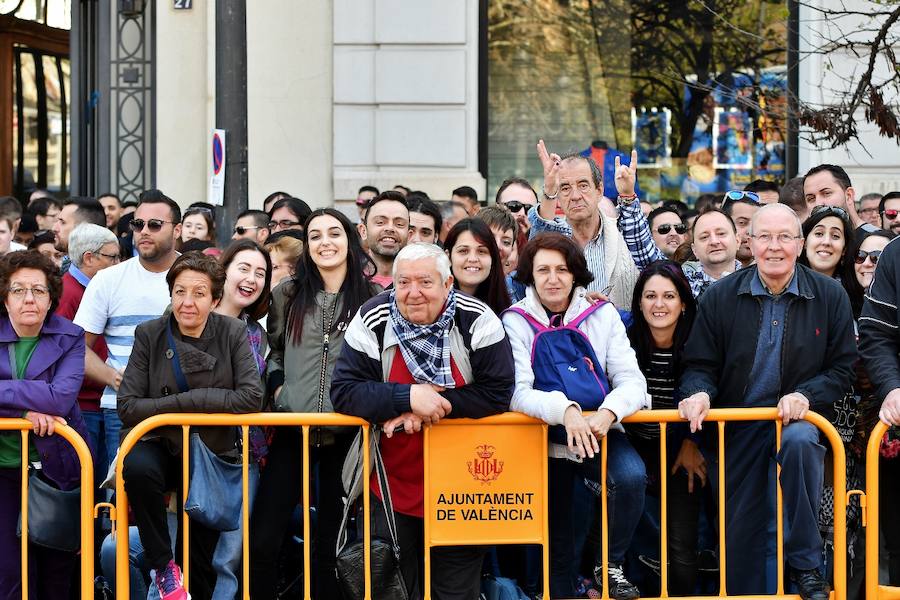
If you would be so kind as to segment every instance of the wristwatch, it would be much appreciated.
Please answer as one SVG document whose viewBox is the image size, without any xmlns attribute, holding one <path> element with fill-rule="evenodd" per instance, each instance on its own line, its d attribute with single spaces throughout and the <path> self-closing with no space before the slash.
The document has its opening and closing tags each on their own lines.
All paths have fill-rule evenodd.
<svg viewBox="0 0 900 600">
<path fill-rule="evenodd" d="M 616 200 L 621 204 L 626 206 L 639 199 L 636 193 L 628 196 L 618 195 Z"/>
<path fill-rule="evenodd" d="M 543 197 L 548 199 L 549 200 L 555 200 L 557 199 L 559 194 L 559 190 L 558 189 L 556 194 L 552 195 L 547 194 L 545 189 L 544 189 L 542 185 L 542 195 Z"/>
</svg>

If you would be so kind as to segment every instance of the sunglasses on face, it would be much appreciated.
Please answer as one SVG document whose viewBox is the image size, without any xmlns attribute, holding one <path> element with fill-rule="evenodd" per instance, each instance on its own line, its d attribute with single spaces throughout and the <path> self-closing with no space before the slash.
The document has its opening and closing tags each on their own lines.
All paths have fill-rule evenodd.
<svg viewBox="0 0 900 600">
<path fill-rule="evenodd" d="M 686 233 L 687 227 L 683 224 L 664 224 L 656 227 L 656 232 L 662 235 L 668 234 L 674 226 L 675 233 L 681 235 Z"/>
<path fill-rule="evenodd" d="M 859 250 L 855 258 L 855 263 L 860 265 L 865 262 L 867 258 L 871 259 L 872 264 L 876 265 L 882 253 L 881 249 L 868 252 L 863 250 Z"/>
<path fill-rule="evenodd" d="M 891 220 L 896 219 L 900 211 L 893 209 L 888 209 L 883 212 L 883 215 L 887 218 Z"/>
<path fill-rule="evenodd" d="M 176 224 L 176 223 L 159 219 L 150 219 L 146 221 L 142 219 L 134 219 L 130 221 L 129 226 L 132 231 L 138 233 L 142 231 L 146 225 L 150 232 L 159 232 L 162 228 L 164 224 Z"/>
<path fill-rule="evenodd" d="M 248 231 L 261 229 L 263 227 L 257 226 L 236 226 L 233 231 L 238 235 L 245 235 Z"/>
<path fill-rule="evenodd" d="M 533 205 L 514 200 L 504 203 L 504 205 L 510 212 L 514 213 L 518 212 L 523 209 L 527 213 L 533 206 Z"/>
</svg>

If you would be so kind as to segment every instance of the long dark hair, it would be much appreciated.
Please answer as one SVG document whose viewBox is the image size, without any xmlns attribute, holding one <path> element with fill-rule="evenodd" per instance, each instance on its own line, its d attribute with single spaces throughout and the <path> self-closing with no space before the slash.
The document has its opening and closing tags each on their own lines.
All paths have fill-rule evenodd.
<svg viewBox="0 0 900 600">
<path fill-rule="evenodd" d="M 656 348 L 650 327 L 643 315 L 641 308 L 642 294 L 649 279 L 658 275 L 671 281 L 676 289 L 684 308 L 684 313 L 680 316 L 673 335 L 673 363 L 679 372 L 681 355 L 696 316 L 696 303 L 688 281 L 679 265 L 671 260 L 659 260 L 650 264 L 641 272 L 635 285 L 631 307 L 633 322 L 628 331 L 629 338 L 636 353 L 639 366 L 643 371 L 648 366 L 653 352 Z"/>
<path fill-rule="evenodd" d="M 444 245 L 452 265 L 452 251 L 460 235 L 465 232 L 470 232 L 477 242 L 487 247 L 491 258 L 491 267 L 487 278 L 479 284 L 475 291 L 475 297 L 484 302 L 497 314 L 498 314 L 510 307 L 511 303 L 505 281 L 500 253 L 492 233 L 488 225 L 479 219 L 475 218 L 466 218 L 459 221 L 448 233 Z M 454 287 L 459 288 L 458 280 L 454 277 Z"/>
<path fill-rule="evenodd" d="M 331 208 L 323 208 L 313 211 L 305 221 L 303 232 L 307 232 L 310 224 L 315 218 L 327 215 L 339 220 L 347 238 L 347 272 L 340 289 L 342 297 L 342 315 L 336 315 L 330 332 L 336 331 L 339 325 L 350 320 L 367 300 L 376 294 L 376 289 L 365 272 L 375 272 L 374 264 L 362 248 L 360 239 L 353 225 L 345 215 L 339 211 Z M 309 243 L 304 243 L 303 251 L 297 262 L 295 273 L 292 279 L 293 288 L 290 294 L 290 302 L 287 314 L 287 330 L 293 343 L 297 345 L 301 342 L 305 315 L 314 308 L 316 294 L 324 289 L 324 283 L 318 268 L 313 261 L 309 252 Z"/>
<path fill-rule="evenodd" d="M 803 249 L 798 259 L 799 264 L 812 268 L 809 262 L 806 249 L 807 239 L 818 224 L 827 217 L 835 217 L 841 220 L 844 238 L 844 252 L 835 268 L 833 277 L 843 278 L 843 273 L 847 270 L 848 263 L 852 266 L 853 260 L 850 250 L 855 244 L 854 231 L 847 212 L 840 208 L 822 205 L 815 207 L 811 212 L 809 217 L 802 223 L 802 234 L 804 238 Z"/>
<path fill-rule="evenodd" d="M 264 285 L 259 297 L 243 311 L 252 319 L 257 320 L 262 318 L 268 311 L 270 303 L 270 288 L 272 272 L 272 265 L 269 253 L 255 241 L 251 239 L 239 239 L 230 244 L 219 258 L 219 260 L 226 272 L 226 279 L 228 268 L 238 253 L 247 250 L 259 252 L 263 256 L 266 266 L 266 271 Z"/>
<path fill-rule="evenodd" d="M 880 229 L 856 237 L 855 241 L 847 250 L 844 270 L 840 273 L 841 277 L 841 282 L 849 297 L 854 318 L 859 319 L 864 301 L 864 297 L 865 291 L 859 283 L 856 276 L 855 267 L 855 258 L 861 247 L 864 241 L 870 237 L 882 237 L 889 241 L 896 237 L 892 232 Z"/>
</svg>

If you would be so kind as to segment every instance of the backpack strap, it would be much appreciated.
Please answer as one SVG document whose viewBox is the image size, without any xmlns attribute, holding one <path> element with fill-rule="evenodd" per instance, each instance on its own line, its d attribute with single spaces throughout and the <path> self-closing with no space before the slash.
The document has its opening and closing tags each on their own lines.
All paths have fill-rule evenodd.
<svg viewBox="0 0 900 600">
<path fill-rule="evenodd" d="M 548 330 L 549 328 L 545 326 L 523 309 L 518 307 L 511 307 L 501 313 L 501 315 L 510 312 L 516 313 L 523 317 L 536 333 Z"/>
<path fill-rule="evenodd" d="M 567 324 L 568 327 L 577 328 L 579 327 L 581 323 L 597 310 L 607 303 L 607 301 L 600 301 L 591 305 Z"/>
</svg>

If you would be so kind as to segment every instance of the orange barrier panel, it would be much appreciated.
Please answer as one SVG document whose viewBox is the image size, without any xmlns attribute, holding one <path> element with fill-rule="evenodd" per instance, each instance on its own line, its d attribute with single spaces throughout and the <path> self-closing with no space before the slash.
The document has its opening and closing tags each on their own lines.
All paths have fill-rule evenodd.
<svg viewBox="0 0 900 600">
<path fill-rule="evenodd" d="M 425 598 L 430 598 L 430 548 L 434 546 L 472 544 L 534 544 L 543 546 L 544 598 L 549 598 L 549 537 L 547 507 L 547 424 L 515 412 L 482 419 L 445 419 L 437 426 L 424 429 L 425 489 Z M 129 597 L 127 498 L 122 477 L 122 460 L 141 437 L 160 426 L 182 426 L 185 449 L 190 426 L 240 426 L 243 439 L 243 495 L 248 497 L 248 427 L 252 425 L 302 427 L 304 445 L 308 444 L 310 426 L 343 426 L 364 427 L 364 483 L 370 480 L 368 423 L 361 419 L 337 414 L 269 413 L 235 415 L 182 413 L 158 415 L 139 423 L 122 442 L 116 467 L 116 540 L 117 598 Z M 846 599 L 846 507 L 845 458 L 841 437 L 826 418 L 811 412 L 805 418 L 826 436 L 833 449 L 834 487 L 834 600 Z M 715 409 L 705 420 L 718 426 L 719 450 L 719 481 L 725 482 L 724 440 L 726 422 L 776 421 L 776 446 L 780 449 L 781 427 L 775 408 Z M 719 495 L 720 593 L 712 598 L 749 598 L 727 595 L 725 584 L 725 497 L 722 482 Z M 778 587 L 776 594 L 759 598 L 797 599 L 797 595 L 784 594 L 783 585 L 781 495 L 778 485 L 777 507 Z M 635 423 L 684 423 L 675 410 L 640 411 L 624 421 Z M 243 597 L 249 600 L 249 513 L 246 501 L 243 508 Z M 661 492 L 663 530 L 660 549 L 663 598 L 667 598 L 666 489 L 663 482 Z M 370 563 L 370 495 L 363 492 L 365 564 Z M 187 517 L 183 514 L 183 566 L 185 585 L 189 588 Z M 309 507 L 309 471 L 308 452 L 303 452 L 303 505 Z M 509 505 L 505 512 L 485 507 L 487 493 Z M 604 581 L 607 576 L 609 540 L 604 534 L 601 545 Z M 466 514 L 446 498 L 448 493 L 464 494 Z M 188 453 L 183 453 L 183 495 L 187 495 L 189 480 Z M 601 520 L 603 531 L 608 532 L 606 494 L 601 495 Z M 601 481 L 606 482 L 606 439 L 601 442 Z M 661 474 L 666 481 L 665 427 L 661 439 Z M 311 544 L 304 544 L 304 570 L 309 574 Z M 371 598 L 371 584 L 368 566 L 365 575 L 365 598 Z M 310 576 L 304 577 L 304 598 L 310 598 Z M 309 518 L 304 519 L 304 539 L 309 537 Z M 608 598 L 608 590 L 604 589 L 602 598 Z"/>
<path fill-rule="evenodd" d="M 863 509 L 863 523 L 866 528 L 866 600 L 879 600 L 900 599 L 900 587 L 881 585 L 879 581 L 879 565 L 880 517 L 879 494 L 879 466 L 880 456 L 879 451 L 882 440 L 889 427 L 880 420 L 870 435 L 867 447 L 866 458 L 866 493 L 861 497 Z"/>
<path fill-rule="evenodd" d="M 546 512 L 527 523 L 513 522 L 498 513 L 493 520 L 501 525 L 464 518 L 449 519 L 441 494 L 462 493 L 480 517 L 485 509 L 478 505 L 478 490 L 502 494 L 514 490 L 533 495 L 527 505 L 547 509 L 547 441 L 545 424 L 522 414 L 508 413 L 503 415 L 481 419 L 444 419 L 438 426 L 425 429 L 425 599 L 430 598 L 430 548 L 434 546 L 498 544 L 538 544 L 543 546 L 544 597 L 549 599 L 549 537 Z M 832 446 L 835 488 L 834 497 L 834 581 L 832 599 L 846 599 L 846 493 L 844 448 L 838 433 L 827 419 L 810 411 L 805 418 L 824 434 Z M 712 409 L 705 422 L 718 426 L 719 452 L 719 482 L 720 593 L 715 598 L 740 598 L 727 595 L 725 576 L 725 463 L 724 456 L 726 422 L 776 421 L 776 448 L 780 448 L 781 425 L 776 408 Z M 661 538 L 660 542 L 662 598 L 668 598 L 666 487 L 667 472 L 665 427 L 660 435 L 661 469 Z M 778 484 L 777 508 L 778 587 L 775 595 L 760 598 L 800 599 L 798 595 L 784 594 L 782 498 Z M 676 410 L 640 411 L 625 419 L 625 423 L 684 423 Z M 540 425 L 540 436 L 513 444 L 509 438 L 517 431 L 524 437 L 527 429 L 538 430 L 534 425 Z M 609 540 L 604 534 L 601 546 L 604 582 L 607 578 Z M 601 494 L 601 529 L 608 533 L 608 510 L 606 494 Z M 606 481 L 607 443 L 605 438 L 601 442 L 601 483 Z M 602 598 L 608 598 L 608 589 L 604 586 Z"/>
<path fill-rule="evenodd" d="M 54 435 L 61 435 L 75 450 L 80 462 L 80 523 L 81 553 L 80 595 L 82 599 L 92 599 L 94 594 L 94 556 L 93 507 L 94 495 L 93 484 L 94 478 L 93 459 L 87 444 L 75 430 L 66 425 L 56 424 Z M 21 514 L 21 557 L 22 573 L 21 594 L 24 599 L 29 596 L 28 559 L 28 477 L 29 433 L 32 429 L 32 423 L 25 419 L 17 419 L 1 418 L 0 423 L 0 431 L 17 430 L 21 432 L 22 505 Z"/>
</svg>

